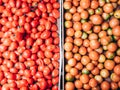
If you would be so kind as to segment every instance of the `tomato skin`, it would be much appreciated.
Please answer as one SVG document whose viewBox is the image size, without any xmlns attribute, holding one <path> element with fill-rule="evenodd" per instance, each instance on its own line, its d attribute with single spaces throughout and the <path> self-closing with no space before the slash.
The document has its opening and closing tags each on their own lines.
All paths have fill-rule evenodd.
<svg viewBox="0 0 120 90">
<path fill-rule="evenodd" d="M 25 17 L 23 16 L 21 17 L 20 17 L 19 21 L 19 25 L 22 26 L 25 24 Z"/>
<path fill-rule="evenodd" d="M 49 80 L 46 82 L 48 83 L 48 87 L 51 88 L 52 86 L 52 82 L 53 81 Z"/>
<path fill-rule="evenodd" d="M 59 63 L 58 62 L 53 60 L 52 62 L 53 66 L 57 69 L 59 68 Z"/>
<path fill-rule="evenodd" d="M 60 16 L 60 12 L 58 10 L 54 9 L 53 11 L 52 9 L 52 14 L 54 18 L 59 18 Z"/>
<path fill-rule="evenodd" d="M 47 87 L 47 82 L 43 79 L 39 82 L 38 82 L 40 89 L 41 89 L 45 90 Z"/>
<path fill-rule="evenodd" d="M 31 25 L 34 29 L 38 24 L 37 20 L 35 20 L 31 22 Z"/>
<path fill-rule="evenodd" d="M 23 57 L 25 58 L 29 58 L 31 55 L 31 54 L 30 50 L 25 50 L 23 53 Z"/>
<path fill-rule="evenodd" d="M 50 58 L 54 57 L 53 56 L 53 53 L 49 51 L 46 50 L 44 53 L 45 57 Z"/>
<path fill-rule="evenodd" d="M 55 68 L 52 72 L 52 77 L 55 77 L 59 75 L 59 71 L 56 69 Z"/>
<path fill-rule="evenodd" d="M 44 39 L 45 39 L 49 38 L 51 33 L 49 32 L 51 31 L 43 31 L 42 35 L 41 33 L 41 38 Z"/>
<path fill-rule="evenodd" d="M 43 13 L 42 14 L 42 18 L 43 18 L 47 19 L 48 15 L 49 14 L 45 12 Z"/>
<path fill-rule="evenodd" d="M 24 29 L 27 31 L 29 31 L 31 27 L 32 26 L 28 23 L 25 23 L 24 25 Z"/>
<path fill-rule="evenodd" d="M 46 4 L 47 10 L 48 11 L 46 12 L 51 13 L 53 8 L 51 4 L 49 3 Z"/>
<path fill-rule="evenodd" d="M 1 70 L 0 73 L 0 81 L 4 78 L 4 74 Z"/>
<path fill-rule="evenodd" d="M 43 73 L 39 71 L 40 72 L 37 72 L 35 76 L 38 78 L 42 78 L 43 77 Z"/>
<path fill-rule="evenodd" d="M 45 67 L 43 71 L 44 76 L 45 75 L 49 75 L 50 74 L 50 70 L 49 67 Z"/>
<path fill-rule="evenodd" d="M 54 39 L 54 44 L 57 44 L 58 46 L 59 42 L 59 38 L 58 37 Z"/>
<path fill-rule="evenodd" d="M 53 56 L 53 60 L 54 60 L 58 61 L 60 58 L 60 54 L 59 53 L 55 53 Z"/>
<path fill-rule="evenodd" d="M 14 0 L 10 0 L 9 3 L 9 4 L 11 7 L 15 7 L 15 1 Z"/>
<path fill-rule="evenodd" d="M 51 26 L 51 22 L 49 21 L 47 21 L 45 25 L 46 29 L 46 30 L 50 30 Z"/>
<path fill-rule="evenodd" d="M 39 2 L 38 7 L 40 10 L 40 11 L 45 12 L 47 11 L 46 7 L 44 3 L 40 3 Z"/>
<path fill-rule="evenodd" d="M 3 52 L 7 50 L 7 46 L 1 45 L 0 46 L 0 51 Z"/>
<path fill-rule="evenodd" d="M 33 18 L 36 16 L 34 12 L 31 12 L 27 13 L 27 16 Z"/>
<path fill-rule="evenodd" d="M 31 50 L 33 54 L 34 53 L 37 53 L 39 51 L 39 47 L 37 46 L 33 46 Z"/>
<path fill-rule="evenodd" d="M 52 44 L 53 42 L 53 38 L 49 37 L 51 38 L 47 38 L 45 41 L 45 44 L 48 45 Z"/>
<path fill-rule="evenodd" d="M 56 20 L 53 16 L 49 16 L 48 19 L 50 21 L 53 23 L 57 22 L 56 21 Z"/>
<path fill-rule="evenodd" d="M 15 40 L 17 41 L 21 41 L 23 37 L 23 33 L 16 32 L 15 35 Z"/>
<path fill-rule="evenodd" d="M 30 90 L 38 90 L 38 86 L 35 84 L 30 86 Z"/>
<path fill-rule="evenodd" d="M 5 85 L 3 84 L 7 83 L 7 78 L 3 78 L 0 83 L 1 85 Z"/>
<path fill-rule="evenodd" d="M 56 85 L 52 87 L 52 90 L 58 90 L 58 86 Z"/>
<path fill-rule="evenodd" d="M 56 2 L 56 0 L 50 0 L 51 4 L 52 3 Z"/>
<path fill-rule="evenodd" d="M 41 15 L 41 11 L 38 9 L 36 9 L 35 12 L 37 16 L 40 16 Z"/>
<path fill-rule="evenodd" d="M 38 51 L 37 56 L 40 58 L 44 58 L 45 57 L 43 51 Z"/>
<path fill-rule="evenodd" d="M 42 17 L 39 21 L 41 25 L 45 25 L 45 24 L 47 20 L 43 18 Z"/>
<path fill-rule="evenodd" d="M 49 0 L 42 0 L 45 2 L 49 2 Z"/>
<path fill-rule="evenodd" d="M 58 83 L 59 79 L 59 77 L 56 77 L 52 79 L 53 86 L 54 85 L 56 85 Z"/>
<path fill-rule="evenodd" d="M 21 4 L 21 0 L 17 0 L 16 3 L 16 8 L 20 8 Z"/>
</svg>

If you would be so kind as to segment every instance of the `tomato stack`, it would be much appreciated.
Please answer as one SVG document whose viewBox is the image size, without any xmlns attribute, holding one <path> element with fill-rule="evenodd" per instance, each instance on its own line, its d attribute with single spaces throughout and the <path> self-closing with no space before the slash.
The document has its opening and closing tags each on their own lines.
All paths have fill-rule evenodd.
<svg viewBox="0 0 120 90">
<path fill-rule="evenodd" d="M 120 88 L 120 19 L 120 0 L 65 0 L 63 5 L 64 9 L 64 13 L 65 39 L 64 47 L 65 53 L 64 52 L 65 58 L 65 90 L 112 90 L 116 90 Z"/>
<path fill-rule="evenodd" d="M 59 39 L 57 23 L 57 19 L 58 19 L 60 15 L 59 10 L 60 5 L 57 0 L 0 0 L 0 90 L 58 90 L 58 86 L 57 86 L 59 79 L 59 61 L 58 61 L 60 57 Z"/>
</svg>

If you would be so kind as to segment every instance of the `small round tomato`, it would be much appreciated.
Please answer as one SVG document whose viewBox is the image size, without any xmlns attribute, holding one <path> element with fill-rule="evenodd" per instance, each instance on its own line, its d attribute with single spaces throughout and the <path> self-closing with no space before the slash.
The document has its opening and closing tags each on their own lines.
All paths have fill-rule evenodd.
<svg viewBox="0 0 120 90">
<path fill-rule="evenodd" d="M 52 82 L 54 86 L 55 85 L 58 84 L 59 80 L 59 77 L 56 77 L 52 78 Z"/>
<path fill-rule="evenodd" d="M 49 67 L 45 67 L 43 71 L 44 76 L 45 75 L 49 75 L 51 71 L 50 71 Z"/>
<path fill-rule="evenodd" d="M 59 75 L 59 70 L 58 69 L 54 69 L 52 72 L 52 77 L 55 77 Z"/>
<path fill-rule="evenodd" d="M 46 89 L 48 84 L 47 83 L 43 78 L 39 83 L 38 81 L 39 85 L 40 89 L 46 90 L 44 89 Z"/>
<path fill-rule="evenodd" d="M 58 90 L 58 86 L 56 85 L 52 87 L 52 90 Z"/>
<path fill-rule="evenodd" d="M 45 31 L 41 34 L 41 38 L 44 39 L 45 39 L 49 38 L 51 33 L 49 32 L 51 31 Z"/>
</svg>

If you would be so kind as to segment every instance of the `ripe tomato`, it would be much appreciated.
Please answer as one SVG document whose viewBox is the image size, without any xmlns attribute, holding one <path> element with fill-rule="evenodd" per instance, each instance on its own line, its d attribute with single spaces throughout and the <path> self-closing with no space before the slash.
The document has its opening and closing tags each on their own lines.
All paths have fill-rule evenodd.
<svg viewBox="0 0 120 90">
<path fill-rule="evenodd" d="M 39 2 L 38 7 L 40 10 L 40 11 L 45 12 L 47 11 L 47 9 L 44 3 L 40 3 Z"/>
<path fill-rule="evenodd" d="M 42 35 L 41 33 L 41 38 L 44 39 L 45 39 L 49 38 L 51 33 L 49 32 L 51 31 L 43 31 Z"/>
<path fill-rule="evenodd" d="M 52 81 L 53 85 L 54 85 L 58 84 L 59 78 L 60 77 L 56 77 L 52 79 Z"/>
<path fill-rule="evenodd" d="M 51 71 L 50 71 L 49 67 L 45 67 L 43 71 L 44 76 L 45 75 L 49 75 Z"/>
<path fill-rule="evenodd" d="M 47 83 L 44 79 L 39 82 L 38 83 L 39 85 L 37 86 L 41 87 L 39 88 L 45 90 L 46 89 L 48 84 Z"/>
<path fill-rule="evenodd" d="M 58 90 L 58 86 L 56 85 L 52 87 L 52 90 Z"/>
<path fill-rule="evenodd" d="M 59 75 L 59 70 L 58 69 L 54 69 L 52 72 L 52 77 L 55 77 Z"/>
<path fill-rule="evenodd" d="M 34 90 L 49 90 L 53 88 L 53 90 L 57 90 L 59 88 L 53 85 L 58 84 L 59 64 L 58 60 L 60 56 L 59 51 L 60 53 L 60 49 L 58 45 L 59 43 L 59 36 L 57 30 L 58 30 L 57 23 L 57 19 L 59 18 L 60 14 L 59 10 L 60 6 L 60 4 L 56 1 L 58 0 L 41 0 L 43 1 L 37 0 L 0 0 L 0 11 L 1 15 L 0 20 L 0 30 L 1 28 L 0 35 L 0 68 L 1 66 L 0 75 L 0 90 L 29 90 L 27 89 Z M 52 80 L 52 77 L 54 77 L 54 80 Z"/>
<path fill-rule="evenodd" d="M 54 18 L 59 18 L 60 17 L 60 13 L 57 9 L 53 9 L 55 10 L 52 10 L 52 14 Z"/>
</svg>

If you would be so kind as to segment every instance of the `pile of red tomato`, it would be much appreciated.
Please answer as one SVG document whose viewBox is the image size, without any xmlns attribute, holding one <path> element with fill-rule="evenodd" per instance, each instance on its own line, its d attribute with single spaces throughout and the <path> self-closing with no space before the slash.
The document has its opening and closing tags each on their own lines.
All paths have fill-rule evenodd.
<svg viewBox="0 0 120 90">
<path fill-rule="evenodd" d="M 60 12 L 59 14 L 59 9 L 60 5 L 57 0 L 0 0 L 0 90 L 58 90 L 59 72 L 59 60 L 58 62 L 60 55 L 59 50 L 59 37 L 58 33 L 57 20 L 59 18 Z"/>
<path fill-rule="evenodd" d="M 65 55 L 65 90 L 119 90 L 120 88 L 120 0 L 65 0 L 63 6 L 65 11 L 64 15 L 65 23 L 64 21 L 65 27 L 65 41 L 64 45 Z"/>
</svg>

